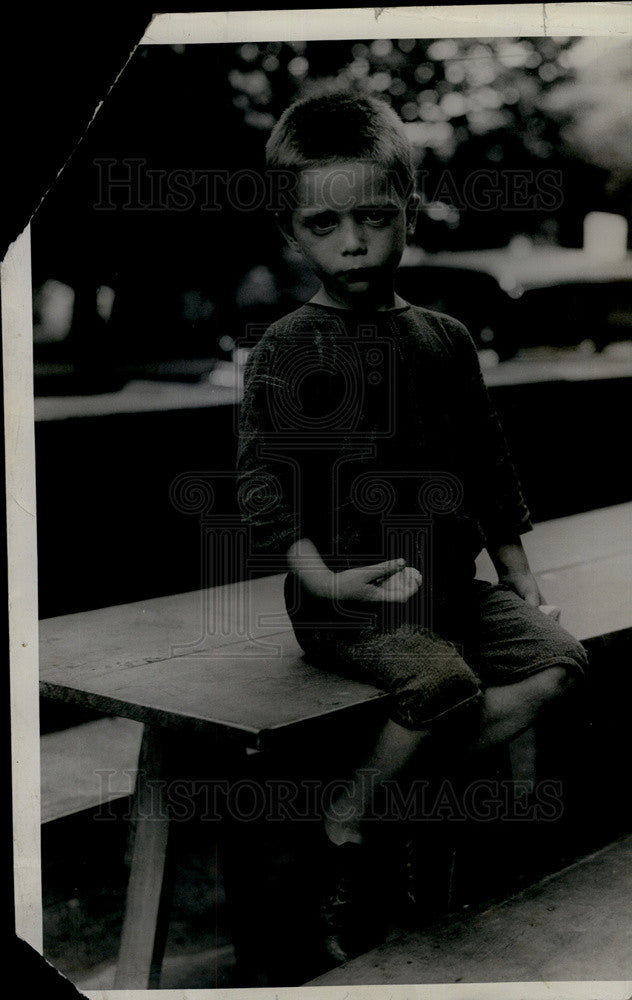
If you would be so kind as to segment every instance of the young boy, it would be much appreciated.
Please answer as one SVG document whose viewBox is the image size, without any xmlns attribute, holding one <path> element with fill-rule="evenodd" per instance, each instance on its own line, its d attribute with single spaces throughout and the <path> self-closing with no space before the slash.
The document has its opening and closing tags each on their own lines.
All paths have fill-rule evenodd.
<svg viewBox="0 0 632 1000">
<path fill-rule="evenodd" d="M 362 850 L 363 822 L 371 794 L 361 776 L 371 771 L 374 785 L 396 777 L 413 756 L 445 736 L 455 747 L 485 747 L 513 738 L 531 725 L 544 705 L 559 698 L 582 671 L 586 656 L 579 643 L 537 608 L 543 601 L 518 536 L 531 528 L 529 515 L 481 376 L 475 347 L 464 327 L 454 319 L 406 303 L 394 292 L 394 278 L 407 238 L 414 230 L 417 206 L 411 154 L 402 123 L 390 106 L 376 98 L 336 93 L 294 103 L 280 118 L 267 142 L 267 166 L 288 200 L 277 215 L 284 237 L 321 280 L 321 288 L 307 304 L 271 326 L 251 353 L 246 370 L 238 462 L 241 505 L 255 551 L 287 555 L 286 605 L 297 639 L 311 661 L 391 691 L 390 715 L 372 751 L 324 819 L 332 853 L 351 869 Z M 474 579 L 474 558 L 486 546 L 500 577 L 496 587 Z"/>
</svg>

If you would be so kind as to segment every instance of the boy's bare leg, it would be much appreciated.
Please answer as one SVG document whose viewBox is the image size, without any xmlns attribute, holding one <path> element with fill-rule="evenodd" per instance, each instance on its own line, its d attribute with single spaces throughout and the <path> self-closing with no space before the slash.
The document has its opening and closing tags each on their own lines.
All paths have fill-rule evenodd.
<svg viewBox="0 0 632 1000">
<path fill-rule="evenodd" d="M 535 784 L 537 777 L 537 743 L 535 726 L 532 725 L 510 741 L 509 748 L 509 756 L 511 775 L 517 789 L 516 794 L 520 794 L 519 789 L 521 784 L 525 787 L 530 783 Z"/>
<path fill-rule="evenodd" d="M 396 776 L 430 737 L 430 730 L 409 730 L 389 719 L 381 732 L 370 756 L 355 773 L 348 786 L 334 802 L 325 821 L 325 829 L 330 840 L 338 845 L 347 842 L 361 843 L 363 839 L 361 829 L 362 820 L 373 791 L 381 783 Z M 515 684 L 488 688 L 484 693 L 480 733 L 473 745 L 474 749 L 488 748 L 511 739 L 526 731 L 534 722 L 543 706 L 563 695 L 573 683 L 567 669 L 562 665 L 550 667 Z M 371 775 L 371 782 L 366 782 L 367 775 Z"/>
<path fill-rule="evenodd" d="M 332 804 L 330 811 L 325 819 L 325 829 L 330 840 L 337 845 L 347 842 L 362 843 L 361 822 L 374 789 L 380 784 L 397 775 L 430 736 L 429 730 L 411 730 L 403 727 L 392 720 L 388 720 L 380 733 L 369 758 L 357 769 L 348 786 Z"/>
<path fill-rule="evenodd" d="M 544 706 L 565 694 L 573 684 L 573 679 L 566 667 L 560 665 L 551 667 L 514 684 L 487 688 L 484 693 L 482 721 L 480 733 L 474 744 L 475 749 L 488 748 L 516 737 L 531 726 Z"/>
<path fill-rule="evenodd" d="M 535 783 L 537 776 L 538 743 L 536 725 L 543 711 L 550 707 L 558 710 L 568 700 L 563 697 L 575 687 L 575 677 L 562 665 L 549 668 L 519 683 L 505 687 L 489 688 L 484 701 L 483 727 L 475 744 L 475 748 L 484 748 L 508 741 L 513 782 Z"/>
</svg>

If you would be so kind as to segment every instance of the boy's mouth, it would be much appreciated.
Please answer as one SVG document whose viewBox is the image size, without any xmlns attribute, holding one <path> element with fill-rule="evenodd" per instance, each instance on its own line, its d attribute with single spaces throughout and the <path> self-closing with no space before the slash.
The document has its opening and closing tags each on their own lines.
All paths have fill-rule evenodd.
<svg viewBox="0 0 632 1000">
<path fill-rule="evenodd" d="M 342 270 L 338 272 L 337 276 L 343 280 L 351 283 L 356 282 L 364 282 L 369 281 L 376 275 L 376 269 L 369 267 L 359 267 L 357 268 L 351 268 Z"/>
</svg>

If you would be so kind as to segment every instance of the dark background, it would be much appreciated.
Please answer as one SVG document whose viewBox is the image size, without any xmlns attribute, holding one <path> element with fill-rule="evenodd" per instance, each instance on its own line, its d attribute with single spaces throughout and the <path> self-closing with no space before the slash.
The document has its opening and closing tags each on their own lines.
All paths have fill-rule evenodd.
<svg viewBox="0 0 632 1000">
<path fill-rule="evenodd" d="M 150 171 L 225 171 L 230 178 L 247 169 L 263 175 L 265 142 L 274 121 L 294 97 L 339 87 L 373 93 L 389 101 L 405 120 L 423 172 L 422 207 L 413 242 L 432 252 L 505 247 L 517 233 L 564 247 L 581 247 L 584 215 L 597 209 L 629 215 L 632 198 L 632 165 L 624 152 L 604 154 L 602 134 L 591 142 L 580 130 L 589 88 L 594 100 L 595 81 L 571 61 L 578 39 L 528 39 L 394 40 L 141 47 L 136 51 L 35 219 L 33 230 L 33 284 L 36 292 L 48 278 L 64 283 L 75 291 L 75 307 L 67 337 L 52 344 L 43 330 L 36 334 L 35 364 L 48 361 L 69 362 L 103 386 L 111 369 L 112 386 L 126 361 L 145 371 L 153 360 L 231 355 L 219 342 L 224 334 L 236 340 L 246 320 L 264 322 L 302 301 L 308 283 L 300 263 L 283 254 L 271 212 L 264 207 L 243 211 L 219 190 L 220 210 L 206 210 L 202 184 L 192 189 L 189 205 L 152 185 Z M 497 211 L 483 211 L 471 206 L 441 212 L 464 193 L 468 176 L 475 170 L 501 171 L 506 178 L 512 171 L 557 172 L 563 189 L 559 201 L 524 210 L 512 197 Z M 628 82 L 625 75 L 601 79 L 601 115 Z M 115 290 L 114 309 L 107 323 L 95 313 L 95 294 L 102 284 Z M 138 161 L 138 178 L 128 190 L 104 189 L 104 177 L 120 180 L 135 170 L 127 161 Z M 269 285 L 253 288 L 254 268 L 265 271 Z"/>
</svg>

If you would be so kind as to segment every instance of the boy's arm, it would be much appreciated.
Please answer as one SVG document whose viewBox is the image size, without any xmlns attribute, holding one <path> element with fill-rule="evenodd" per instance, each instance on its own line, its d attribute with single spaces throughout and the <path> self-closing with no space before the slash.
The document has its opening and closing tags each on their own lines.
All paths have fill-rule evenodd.
<svg viewBox="0 0 632 1000">
<path fill-rule="evenodd" d="M 279 321 L 269 329 L 250 354 L 244 374 L 244 393 L 240 411 L 239 442 L 237 456 L 237 497 L 243 521 L 249 526 L 252 553 L 281 560 L 293 543 L 307 537 L 319 539 L 327 520 L 327 506 L 331 489 L 331 458 L 327 448 L 321 447 L 322 433 L 327 440 L 327 427 L 322 432 L 321 410 L 331 408 L 330 380 L 326 372 L 317 366 L 314 352 L 309 351 L 310 339 Z M 303 347 L 301 374 L 305 375 L 297 398 L 295 360 Z"/>
<path fill-rule="evenodd" d="M 254 553 L 282 558 L 289 545 L 301 536 L 299 500 L 300 470 L 296 445 L 293 449 L 279 437 L 275 421 L 275 410 L 279 405 L 278 379 L 265 348 L 274 345 L 272 338 L 268 338 L 268 343 L 256 345 L 248 360 L 244 376 L 244 394 L 240 410 L 239 437 L 237 456 L 237 499 L 243 520 L 250 527 L 250 541 Z"/>
<path fill-rule="evenodd" d="M 377 601 L 398 603 L 407 601 L 418 589 L 421 583 L 421 575 L 414 567 L 406 567 L 403 557 L 365 566 L 360 566 L 337 572 L 328 569 L 313 542 L 308 538 L 300 538 L 291 545 L 287 554 L 288 565 L 312 595 L 333 600 Z"/>
<path fill-rule="evenodd" d="M 499 582 L 509 587 L 529 604 L 535 607 L 542 605 L 544 601 L 535 578 L 530 568 L 526 554 L 519 537 L 503 542 L 488 543 L 488 551 L 499 576 Z"/>
<path fill-rule="evenodd" d="M 313 542 L 308 538 L 300 538 L 291 545 L 287 553 L 287 559 L 289 567 L 301 580 L 310 592 L 316 596 L 331 598 L 333 594 L 333 572 L 327 567 Z"/>
<path fill-rule="evenodd" d="M 495 554 L 504 576 L 513 576 L 514 572 L 522 572 L 526 558 L 519 540 L 520 535 L 532 529 L 530 516 L 500 422 L 484 382 L 475 345 L 465 328 L 459 323 L 456 338 L 460 371 L 460 383 L 461 429 L 464 436 L 466 471 L 466 490 L 474 512 L 483 530 L 488 550 L 493 559 Z M 505 556 L 509 561 L 506 568 L 504 561 Z"/>
<path fill-rule="evenodd" d="M 486 547 L 498 574 L 500 582 L 509 587 L 529 604 L 536 608 L 544 602 L 519 536 L 532 529 L 530 515 L 509 452 L 503 431 L 483 379 L 474 342 L 465 328 L 459 325 L 462 369 L 464 379 L 462 399 L 465 408 L 463 425 L 467 434 L 467 453 L 469 461 L 469 476 L 468 491 L 473 495 L 476 513 L 486 538 Z"/>
</svg>

